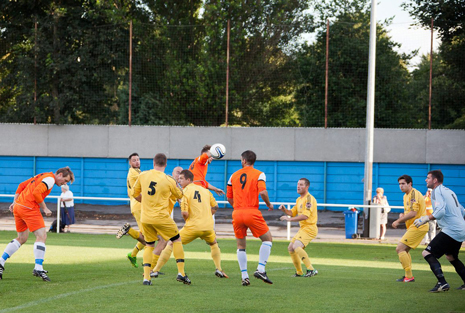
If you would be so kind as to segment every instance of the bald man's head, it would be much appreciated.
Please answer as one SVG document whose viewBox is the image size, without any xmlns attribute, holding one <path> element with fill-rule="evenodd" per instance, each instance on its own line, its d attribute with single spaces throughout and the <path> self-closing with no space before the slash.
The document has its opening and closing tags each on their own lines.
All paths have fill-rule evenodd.
<svg viewBox="0 0 465 313">
<path fill-rule="evenodd" d="M 178 166 L 174 168 L 172 174 L 173 178 L 177 181 L 179 178 L 179 176 L 181 172 L 183 169 L 182 167 Z"/>
</svg>

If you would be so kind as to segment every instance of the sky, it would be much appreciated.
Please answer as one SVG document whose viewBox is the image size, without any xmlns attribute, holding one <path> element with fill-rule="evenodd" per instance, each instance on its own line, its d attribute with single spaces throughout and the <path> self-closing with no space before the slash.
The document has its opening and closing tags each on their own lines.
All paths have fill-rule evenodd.
<svg viewBox="0 0 465 313">
<path fill-rule="evenodd" d="M 409 69 L 415 68 L 419 63 L 421 59 L 421 55 L 430 54 L 431 37 L 431 33 L 430 29 L 426 29 L 416 26 L 412 26 L 415 22 L 413 18 L 405 11 L 401 8 L 401 4 L 408 0 L 377 0 L 376 20 L 381 23 L 386 19 L 394 17 L 390 26 L 386 27 L 393 41 L 402 45 L 398 50 L 398 52 L 405 53 L 410 53 L 418 48 L 419 50 L 417 57 L 413 58 L 409 67 Z M 313 42 L 317 36 L 314 32 L 310 34 L 303 34 L 302 39 L 306 41 Z M 437 50 L 440 42 L 434 34 L 433 46 L 433 50 Z"/>
<path fill-rule="evenodd" d="M 415 21 L 409 14 L 401 8 L 401 4 L 406 0 L 378 0 L 377 11 L 377 20 L 381 21 L 387 18 L 395 17 L 388 29 L 393 41 L 397 42 L 401 44 L 400 52 L 410 52 L 416 49 L 420 49 L 419 55 L 430 54 L 431 34 L 430 29 L 423 29 L 416 26 L 411 26 Z M 433 50 L 437 50 L 440 42 L 437 38 L 436 34 L 434 34 L 433 46 Z M 413 65 L 418 63 L 421 57 L 417 57 L 412 61 Z"/>
</svg>

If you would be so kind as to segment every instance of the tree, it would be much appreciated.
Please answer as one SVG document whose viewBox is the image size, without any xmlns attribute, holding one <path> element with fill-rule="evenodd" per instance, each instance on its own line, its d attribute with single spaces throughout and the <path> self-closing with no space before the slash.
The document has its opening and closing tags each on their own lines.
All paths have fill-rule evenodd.
<svg viewBox="0 0 465 313">
<path fill-rule="evenodd" d="M 134 122 L 146 124 L 203 125 L 219 126 L 225 122 L 227 20 L 231 19 L 229 98 L 229 123 L 236 125 L 295 125 L 293 106 L 287 100 L 292 93 L 291 77 L 292 69 L 288 67 L 290 45 L 301 33 L 312 29 L 310 17 L 303 12 L 307 5 L 305 1 L 264 1 L 259 6 L 238 1 L 206 1 L 203 8 L 204 12 L 200 15 L 201 1 L 146 1 L 155 25 L 135 25 L 134 89 L 133 94 Z M 149 27 L 154 31 L 148 32 L 145 28 Z"/>
<path fill-rule="evenodd" d="M 143 11 L 136 8 L 131 1 L 117 1 L 113 3 L 89 1 L 52 1 L 36 1 L 32 7 L 28 1 L 2 2 L 1 7 L 3 14 L 0 20 L 0 27 L 2 31 L 2 53 L 0 75 L 2 82 L 0 89 L 0 110 L 2 114 L 1 120 L 9 122 L 30 122 L 34 121 L 46 123 L 112 123 L 117 111 L 115 96 L 121 77 L 125 75 L 125 69 L 120 66 L 123 61 L 126 69 L 128 39 L 127 20 L 130 15 L 143 15 Z M 113 27 L 123 22 L 123 26 Z"/>
<path fill-rule="evenodd" d="M 213 49 L 226 51 L 226 25 L 228 18 L 231 22 L 230 42 L 229 115 L 229 122 L 233 125 L 268 126 L 288 124 L 295 125 L 294 118 L 293 104 L 286 100 L 293 94 L 292 77 L 293 68 L 289 66 L 293 48 L 292 44 L 302 33 L 311 32 L 314 28 L 311 16 L 304 11 L 309 8 L 307 1 L 295 0 L 288 1 L 268 0 L 257 3 L 238 1 L 206 1 L 203 19 L 206 29 L 206 44 L 208 50 Z M 225 56 L 218 55 L 223 59 L 211 60 L 209 68 L 220 72 L 225 73 Z M 224 91 L 217 90 L 214 98 L 224 103 Z"/>
<path fill-rule="evenodd" d="M 464 26 L 465 16 L 465 2 L 453 0 L 411 0 L 403 4 L 404 9 L 406 10 L 417 20 L 418 24 L 426 28 L 431 28 L 431 18 L 434 22 L 434 29 L 438 31 L 441 43 L 437 57 L 441 62 L 435 62 L 433 69 L 433 94 L 432 99 L 433 103 L 433 124 L 435 127 L 458 128 L 465 129 L 465 63 L 463 57 L 465 54 L 465 30 Z M 424 58 L 419 68 L 426 66 Z"/>
<path fill-rule="evenodd" d="M 329 79 L 328 102 L 328 127 L 366 127 L 366 107 L 370 20 L 369 5 L 364 1 L 345 1 L 327 2 L 323 1 L 318 7 L 320 26 L 326 18 L 332 19 L 329 31 Z M 398 53 L 393 49 L 399 45 L 393 42 L 382 25 L 377 25 L 377 32 L 375 104 L 375 126 L 379 128 L 386 127 L 418 127 L 410 118 L 406 110 L 408 99 L 407 87 L 409 80 L 409 74 L 406 66 L 412 56 Z M 326 31 L 321 26 L 315 42 L 311 44 L 303 44 L 295 60 L 299 65 L 300 70 L 296 78 L 299 85 L 295 95 L 296 105 L 300 115 L 301 126 L 314 127 L 324 126 L 325 106 L 325 68 L 326 46 Z M 336 12 L 336 16 L 330 16 L 331 12 Z"/>
<path fill-rule="evenodd" d="M 451 78 L 448 74 L 452 70 L 444 61 L 440 52 L 438 53 L 433 53 L 433 62 L 432 95 L 431 99 L 432 109 L 432 128 L 436 129 L 447 128 L 463 129 L 465 125 L 464 123 L 465 111 L 461 103 L 465 97 L 465 90 L 461 82 Z M 430 55 L 424 55 L 421 59 L 420 63 L 416 69 L 412 71 L 412 78 L 409 90 L 411 94 L 411 103 L 413 107 L 417 108 L 417 122 L 423 128 L 428 128 L 428 122 L 429 90 L 430 66 Z M 456 109 L 462 107 L 461 111 Z"/>
</svg>

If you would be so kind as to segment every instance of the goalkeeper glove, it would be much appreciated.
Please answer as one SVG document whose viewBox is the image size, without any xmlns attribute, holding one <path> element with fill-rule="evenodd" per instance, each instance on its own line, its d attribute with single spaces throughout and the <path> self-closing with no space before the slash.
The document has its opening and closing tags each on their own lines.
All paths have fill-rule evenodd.
<svg viewBox="0 0 465 313">
<path fill-rule="evenodd" d="M 426 223 L 429 221 L 429 216 L 427 215 L 428 216 L 423 216 L 418 219 L 417 218 L 414 222 L 414 224 L 417 228 Z"/>
</svg>

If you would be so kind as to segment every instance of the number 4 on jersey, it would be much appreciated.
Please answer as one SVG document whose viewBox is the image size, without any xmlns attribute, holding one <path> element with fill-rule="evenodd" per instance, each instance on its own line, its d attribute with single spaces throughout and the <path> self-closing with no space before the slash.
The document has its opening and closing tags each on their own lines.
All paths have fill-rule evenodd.
<svg viewBox="0 0 465 313">
<path fill-rule="evenodd" d="M 201 202 L 201 196 L 199 192 L 197 191 L 195 191 L 194 195 L 194 199 L 197 199 L 200 204 Z"/>
</svg>

